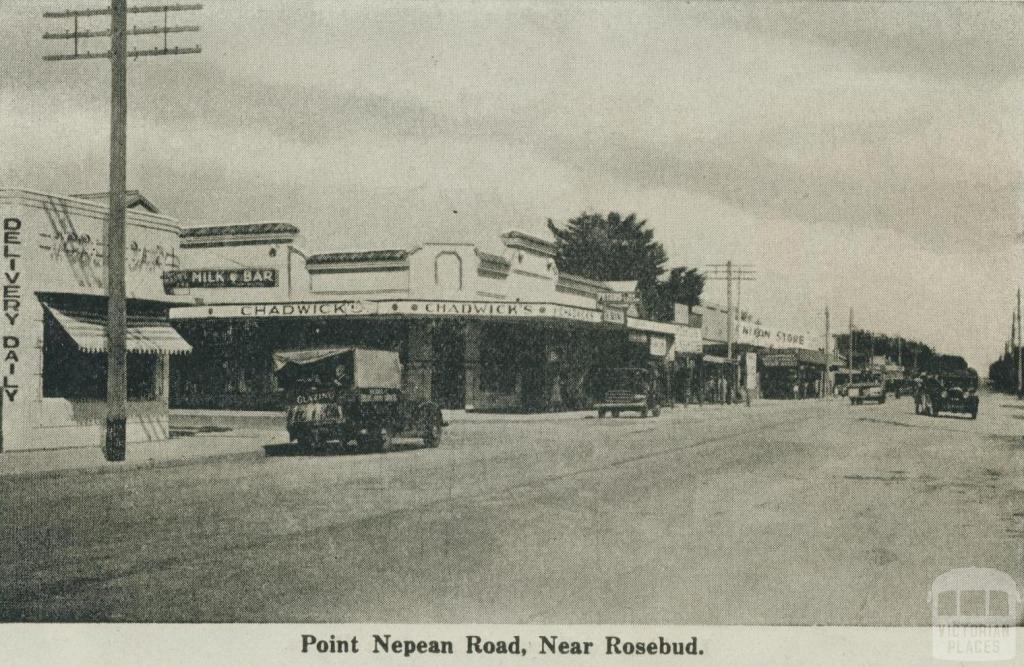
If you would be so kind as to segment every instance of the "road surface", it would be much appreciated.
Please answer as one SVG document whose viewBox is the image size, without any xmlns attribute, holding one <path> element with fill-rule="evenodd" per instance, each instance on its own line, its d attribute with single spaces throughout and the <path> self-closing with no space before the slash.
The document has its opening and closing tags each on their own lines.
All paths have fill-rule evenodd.
<svg viewBox="0 0 1024 667">
<path fill-rule="evenodd" d="M 933 578 L 951 568 L 973 566 L 1001 569 L 1023 584 L 1022 541 L 1024 534 L 1024 402 L 985 394 L 978 420 L 915 416 L 911 399 L 856 407 L 840 400 L 762 401 L 752 406 L 677 407 L 656 418 L 467 422 L 450 428 L 440 449 L 411 448 L 388 454 L 314 456 L 245 454 L 145 468 L 0 476 L 0 620 L 219 622 L 394 622 L 928 625 L 927 593 Z"/>
</svg>

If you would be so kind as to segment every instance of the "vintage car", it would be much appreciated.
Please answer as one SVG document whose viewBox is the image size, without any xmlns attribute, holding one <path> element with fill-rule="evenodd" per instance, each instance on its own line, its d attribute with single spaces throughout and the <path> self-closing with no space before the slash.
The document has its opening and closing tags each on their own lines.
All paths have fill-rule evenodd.
<svg viewBox="0 0 1024 667">
<path fill-rule="evenodd" d="M 595 404 L 598 417 L 603 418 L 607 413 L 616 418 L 623 412 L 637 412 L 643 417 L 660 415 L 660 398 L 657 381 L 651 370 L 643 368 L 618 368 L 609 370 L 602 378 L 605 388 L 603 400 Z"/>
<path fill-rule="evenodd" d="M 880 404 L 884 403 L 886 399 L 885 385 L 883 379 L 879 376 L 864 373 L 858 381 L 849 384 L 847 388 L 847 394 L 851 403 L 857 405 L 862 404 L 866 401 L 875 401 Z"/>
<path fill-rule="evenodd" d="M 289 438 L 308 450 L 326 449 L 332 442 L 343 449 L 354 446 L 363 451 L 389 451 L 395 437 L 418 437 L 428 447 L 436 447 L 440 441 L 444 424 L 440 408 L 432 402 L 412 400 L 405 397 L 401 389 L 402 369 L 397 352 L 353 347 L 335 347 L 274 353 L 275 374 L 291 400 L 286 419 Z"/>
<path fill-rule="evenodd" d="M 942 412 L 968 414 L 972 420 L 977 418 L 979 403 L 977 392 L 977 378 L 967 373 L 951 373 L 923 378 L 919 383 L 915 395 L 915 414 L 937 416 Z"/>
</svg>

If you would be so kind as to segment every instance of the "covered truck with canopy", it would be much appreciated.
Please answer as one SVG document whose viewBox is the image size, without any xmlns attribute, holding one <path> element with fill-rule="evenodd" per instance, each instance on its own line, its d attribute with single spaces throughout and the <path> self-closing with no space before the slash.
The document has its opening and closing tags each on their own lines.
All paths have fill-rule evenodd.
<svg viewBox="0 0 1024 667">
<path fill-rule="evenodd" d="M 391 448 L 393 437 L 420 437 L 428 447 L 437 446 L 444 426 L 440 408 L 432 402 L 407 399 L 402 392 L 402 367 L 397 352 L 355 347 L 331 347 L 277 352 L 273 355 L 276 378 L 287 394 L 290 404 L 287 421 L 289 437 L 307 449 L 318 449 L 332 442 L 344 448 L 353 443 L 361 449 L 385 451 Z"/>
</svg>

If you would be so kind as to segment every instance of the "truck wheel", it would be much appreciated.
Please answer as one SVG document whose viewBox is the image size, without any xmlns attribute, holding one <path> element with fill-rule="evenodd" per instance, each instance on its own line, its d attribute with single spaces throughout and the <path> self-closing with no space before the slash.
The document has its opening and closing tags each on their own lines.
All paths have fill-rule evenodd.
<svg viewBox="0 0 1024 667">
<path fill-rule="evenodd" d="M 660 406 L 655 406 L 652 411 L 652 416 L 655 417 L 659 417 L 661 413 L 661 411 Z"/>
<path fill-rule="evenodd" d="M 598 418 L 604 418 L 606 415 L 606 411 L 604 410 L 598 410 L 597 414 Z"/>
<path fill-rule="evenodd" d="M 611 410 L 611 416 L 614 418 L 618 418 L 620 413 L 617 411 L 613 410 L 612 412 Z"/>
<path fill-rule="evenodd" d="M 885 398 L 884 394 L 879 400 L 879 404 L 884 404 L 886 399 Z"/>
<path fill-rule="evenodd" d="M 640 417 L 643 418 L 647 418 L 648 416 L 648 410 L 643 408 L 640 412 Z"/>
<path fill-rule="evenodd" d="M 423 433 L 423 438 L 424 446 L 428 448 L 435 448 L 439 445 L 443 432 L 442 421 L 440 417 L 435 418 L 428 418 L 428 422 Z"/>
</svg>

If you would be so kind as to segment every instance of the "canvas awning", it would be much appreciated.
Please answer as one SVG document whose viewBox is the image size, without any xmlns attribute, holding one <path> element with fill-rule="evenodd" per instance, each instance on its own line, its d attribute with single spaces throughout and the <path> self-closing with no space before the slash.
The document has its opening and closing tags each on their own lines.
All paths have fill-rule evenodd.
<svg viewBox="0 0 1024 667">
<path fill-rule="evenodd" d="M 126 337 L 127 351 L 136 353 L 166 354 L 188 353 L 192 351 L 192 346 L 169 324 L 158 319 L 129 316 Z M 98 353 L 107 352 L 106 315 L 94 312 L 66 312 L 47 304 L 46 309 L 82 352 Z"/>
</svg>

